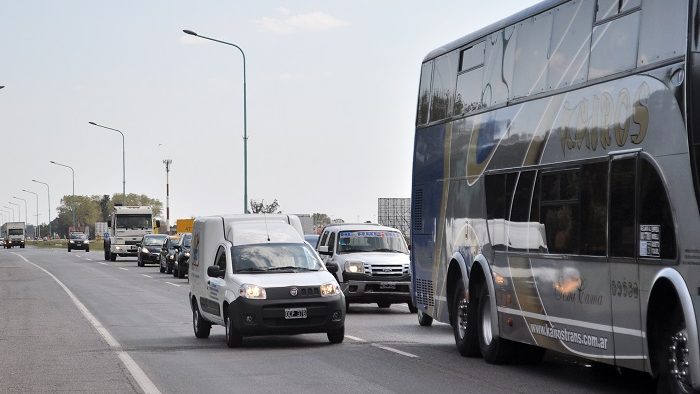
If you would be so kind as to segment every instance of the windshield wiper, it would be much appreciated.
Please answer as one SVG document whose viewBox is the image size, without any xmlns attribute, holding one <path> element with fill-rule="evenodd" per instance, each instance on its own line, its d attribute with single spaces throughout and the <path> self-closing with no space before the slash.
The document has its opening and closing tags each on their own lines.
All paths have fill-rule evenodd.
<svg viewBox="0 0 700 394">
<path fill-rule="evenodd" d="M 403 251 L 386 248 L 379 248 L 381 249 L 376 249 L 373 251 L 378 252 L 385 252 L 400 253 L 404 253 Z"/>
<path fill-rule="evenodd" d="M 256 267 L 251 267 L 249 268 L 245 268 L 237 270 L 236 269 L 236 273 L 247 272 L 265 272 L 269 270 Z"/>
<path fill-rule="evenodd" d="M 349 248 L 351 249 L 347 249 L 340 251 L 338 252 L 340 253 L 351 253 L 364 252 L 368 252 L 365 250 L 361 249 Z"/>
<path fill-rule="evenodd" d="M 275 271 L 294 270 L 302 270 L 309 271 L 310 269 L 304 267 L 292 266 L 283 266 L 281 267 L 273 267 L 268 269 L 268 271 Z"/>
</svg>

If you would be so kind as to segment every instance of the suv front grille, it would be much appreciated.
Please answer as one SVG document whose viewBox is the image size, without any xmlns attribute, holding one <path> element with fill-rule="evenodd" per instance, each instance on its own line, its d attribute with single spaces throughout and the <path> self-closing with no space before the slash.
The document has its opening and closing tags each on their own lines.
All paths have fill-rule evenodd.
<svg viewBox="0 0 700 394">
<path fill-rule="evenodd" d="M 364 263 L 364 274 L 372 276 L 401 276 L 409 274 L 409 262 L 401 265 L 391 264 L 376 264 Z"/>
</svg>

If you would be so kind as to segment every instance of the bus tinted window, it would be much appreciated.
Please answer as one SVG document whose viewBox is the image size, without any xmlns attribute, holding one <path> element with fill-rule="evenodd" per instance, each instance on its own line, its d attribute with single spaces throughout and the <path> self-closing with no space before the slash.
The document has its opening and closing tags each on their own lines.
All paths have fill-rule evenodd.
<svg viewBox="0 0 700 394">
<path fill-rule="evenodd" d="M 578 199 L 578 172 L 573 170 L 545 174 L 541 177 L 542 185 L 540 221 L 544 226 L 549 253 L 564 254 L 578 254 L 579 250 L 578 245 L 580 222 Z"/>
<path fill-rule="evenodd" d="M 509 92 L 512 85 L 514 58 L 514 48 L 515 28 L 511 26 L 490 35 L 486 41 L 486 60 L 484 73 L 483 92 L 483 101 L 486 106 L 500 105 L 505 103 L 509 96 Z"/>
<path fill-rule="evenodd" d="M 580 198 L 581 206 L 581 254 L 585 255 L 606 256 L 606 251 L 607 197 L 607 186 L 608 162 L 602 162 L 583 166 L 581 172 Z"/>
<path fill-rule="evenodd" d="M 532 191 L 536 171 L 525 171 L 520 174 L 514 196 L 509 220 L 512 222 L 529 222 L 529 214 Z"/>
<path fill-rule="evenodd" d="M 544 91 L 547 76 L 548 54 L 552 24 L 552 12 L 547 12 L 525 20 L 517 25 L 518 32 L 517 47 L 515 54 L 515 68 L 518 72 L 514 75 L 512 94 L 512 98 L 517 98 L 539 93 Z"/>
<path fill-rule="evenodd" d="M 590 48 L 590 37 L 593 21 L 593 12 L 594 2 L 586 0 L 574 0 L 561 5 L 554 10 L 547 84 L 547 89 L 556 89 L 578 83 L 583 83 L 587 79 Z"/>
<path fill-rule="evenodd" d="M 430 61 L 423 64 L 421 70 L 421 75 L 419 91 L 419 95 L 417 113 L 417 124 L 420 125 L 428 123 L 428 119 L 430 104 L 430 89 L 432 72 L 433 62 Z"/>
<path fill-rule="evenodd" d="M 675 230 L 673 224 L 673 219 L 666 192 L 660 177 L 655 168 L 647 161 L 643 159 L 640 170 L 639 218 L 640 232 L 640 257 L 658 257 L 666 259 L 674 259 L 676 254 Z"/>
<path fill-rule="evenodd" d="M 637 52 L 639 32 L 640 11 L 638 11 L 620 18 L 614 19 L 594 27 L 593 32 L 593 37 L 589 69 L 589 78 L 595 78 L 607 76 L 615 73 L 636 68 L 637 59 Z"/>
<path fill-rule="evenodd" d="M 457 84 L 455 104 L 455 114 L 472 112 L 473 111 L 479 110 L 485 107 L 482 97 L 482 85 L 483 81 L 484 67 L 480 66 L 469 71 L 459 74 L 457 78 Z"/>
<path fill-rule="evenodd" d="M 633 158 L 626 158 L 612 161 L 610 185 L 610 254 L 614 257 L 634 257 L 635 233 L 634 225 L 635 189 L 635 166 L 636 160 Z"/>
<path fill-rule="evenodd" d="M 431 92 L 430 117 L 430 122 L 437 121 L 452 115 L 452 109 L 457 70 L 457 65 L 456 52 L 438 57 L 435 61 L 433 73 Z"/>
</svg>

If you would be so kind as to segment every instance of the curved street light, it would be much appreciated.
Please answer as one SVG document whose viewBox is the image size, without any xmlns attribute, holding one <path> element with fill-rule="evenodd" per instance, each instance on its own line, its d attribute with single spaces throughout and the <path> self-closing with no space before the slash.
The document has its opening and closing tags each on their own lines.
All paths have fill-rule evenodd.
<svg viewBox="0 0 700 394">
<path fill-rule="evenodd" d="M 39 222 L 38 224 L 39 218 L 39 200 L 38 193 L 24 189 L 21 190 L 24 192 L 29 193 L 34 195 L 36 199 L 36 227 L 35 236 L 40 239 Z"/>
<path fill-rule="evenodd" d="M 25 199 L 14 196 L 12 197 L 15 199 L 24 201 L 25 209 L 25 224 L 28 223 L 28 218 L 27 214 L 28 214 L 27 204 L 27 200 Z"/>
<path fill-rule="evenodd" d="M 10 217 L 13 222 L 14 220 L 14 211 L 13 213 L 10 207 L 5 206 L 4 205 L 2 210 L 1 208 L 0 211 L 5 212 L 3 213 L 7 214 L 7 221 L 10 221 Z M 6 209 L 3 208 L 8 208 Z"/>
<path fill-rule="evenodd" d="M 74 170 L 71 166 L 53 161 L 50 161 L 50 163 L 56 165 L 68 168 L 72 171 L 72 192 L 73 200 L 72 205 L 73 205 L 72 209 L 73 217 L 73 231 L 77 230 L 76 229 L 75 208 L 75 174 Z"/>
<path fill-rule="evenodd" d="M 52 239 L 51 224 L 51 218 L 50 197 L 50 187 L 48 183 L 43 182 L 33 179 L 30 181 L 37 183 L 45 185 L 47 187 L 47 191 L 48 213 L 47 219 L 48 221 L 49 239 Z"/>
<path fill-rule="evenodd" d="M 227 45 L 232 46 L 239 50 L 243 58 L 243 101 L 244 109 L 243 107 L 244 117 L 244 134 L 243 138 L 244 142 L 244 207 L 244 213 L 250 213 L 248 207 L 247 178 L 247 144 L 248 140 L 247 133 L 247 103 L 246 80 L 246 61 L 245 54 L 241 47 L 233 43 L 228 42 L 205 36 L 200 35 L 193 31 L 189 30 L 182 30 L 186 34 Z"/>
<path fill-rule="evenodd" d="M 11 201 L 9 201 L 8 204 L 12 205 L 17 207 L 18 211 L 17 219 L 20 220 L 21 220 L 21 206 L 18 204 Z M 14 216 L 14 209 L 13 211 L 13 218 Z"/>
<path fill-rule="evenodd" d="M 125 181 L 125 137 L 123 132 L 117 129 L 98 124 L 94 122 L 90 121 L 88 123 L 94 126 L 98 127 L 117 132 L 122 135 L 122 144 L 123 178 L 123 202 L 125 206 L 126 204 Z"/>
</svg>

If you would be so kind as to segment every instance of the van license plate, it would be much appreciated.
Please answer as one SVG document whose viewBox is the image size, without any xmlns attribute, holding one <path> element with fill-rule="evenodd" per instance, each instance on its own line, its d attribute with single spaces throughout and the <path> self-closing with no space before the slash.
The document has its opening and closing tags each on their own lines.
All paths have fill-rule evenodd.
<svg viewBox="0 0 700 394">
<path fill-rule="evenodd" d="M 305 308 L 286 308 L 285 311 L 285 319 L 303 319 L 307 318 L 307 309 Z"/>
<path fill-rule="evenodd" d="M 380 284 L 380 289 L 394 289 L 396 288 L 396 284 L 392 283 L 383 282 L 381 283 Z"/>
</svg>

